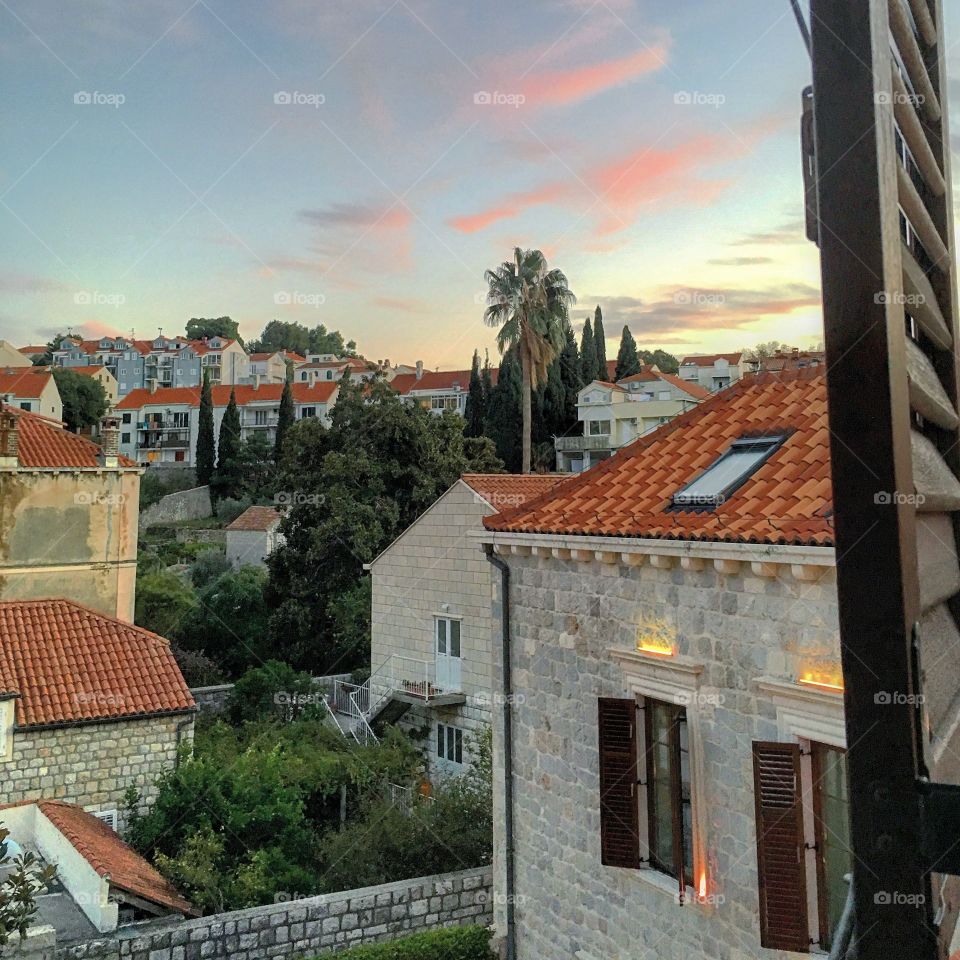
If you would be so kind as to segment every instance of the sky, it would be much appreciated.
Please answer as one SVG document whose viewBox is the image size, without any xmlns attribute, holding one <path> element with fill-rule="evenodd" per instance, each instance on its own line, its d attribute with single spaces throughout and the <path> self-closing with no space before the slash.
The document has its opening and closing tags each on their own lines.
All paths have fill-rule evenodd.
<svg viewBox="0 0 960 960">
<path fill-rule="evenodd" d="M 44 342 L 59 331 L 179 335 L 190 317 L 232 316 L 251 339 L 273 318 L 341 330 L 367 357 L 450 369 L 468 367 L 474 347 L 496 356 L 494 332 L 483 325 L 484 271 L 511 257 L 513 246 L 538 247 L 566 275 L 578 301 L 571 314 L 576 330 L 600 303 L 611 357 L 626 323 L 641 348 L 683 353 L 731 351 L 773 338 L 806 348 L 822 340 L 817 251 L 803 236 L 799 141 L 800 90 L 809 82 L 809 62 L 787 0 L 683 0 L 540 0 L 451 4 L 448 0 L 97 0 L 0 0 L 0 116 L 6 134 L 0 144 L 0 337 L 19 345 Z M 949 64 L 960 77 L 960 17 L 948 8 Z"/>
</svg>

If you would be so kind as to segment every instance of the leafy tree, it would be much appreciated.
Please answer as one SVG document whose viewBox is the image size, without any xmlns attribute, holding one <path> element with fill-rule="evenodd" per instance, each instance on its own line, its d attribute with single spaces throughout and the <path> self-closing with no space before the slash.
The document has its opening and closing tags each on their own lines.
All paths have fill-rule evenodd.
<svg viewBox="0 0 960 960">
<path fill-rule="evenodd" d="M 568 435 L 579 422 L 577 404 L 579 392 L 583 385 L 581 360 L 573 328 L 568 322 L 565 332 L 565 344 L 560 357 L 560 374 L 564 389 L 564 402 L 562 419 L 557 424 L 557 435 Z"/>
<path fill-rule="evenodd" d="M 510 348 L 503 355 L 499 369 L 498 381 L 491 394 L 487 409 L 485 432 L 494 442 L 497 456 L 501 459 L 509 472 L 516 472 L 522 466 L 521 385 L 521 371 L 516 349 Z"/>
<path fill-rule="evenodd" d="M 626 377 L 640 373 L 641 366 L 636 343 L 628 326 L 624 324 L 616 363 L 615 381 L 619 382 Z"/>
<path fill-rule="evenodd" d="M 235 684 L 227 703 L 227 714 L 232 724 L 274 718 L 288 721 L 293 719 L 314 701 L 314 683 L 309 673 L 296 670 L 288 664 L 277 660 L 268 660 L 264 665 L 249 668 Z"/>
<path fill-rule="evenodd" d="M 549 368 L 546 382 L 542 389 L 541 413 L 543 437 L 540 442 L 545 443 L 549 442 L 550 449 L 553 450 L 553 438 L 562 435 L 567 429 L 566 392 L 562 371 L 563 361 L 563 353 L 556 356 Z"/>
<path fill-rule="evenodd" d="M 230 571 L 233 567 L 223 551 L 216 549 L 208 549 L 200 553 L 190 566 L 189 574 L 192 585 L 197 589 L 203 588 L 226 572 Z"/>
<path fill-rule="evenodd" d="M 272 649 L 267 636 L 269 613 L 264 597 L 267 575 L 262 567 L 245 566 L 236 571 L 227 571 L 200 588 L 196 596 L 196 606 L 199 613 L 181 625 L 178 635 L 182 646 L 186 649 L 201 652 L 221 665 L 230 676 L 238 676 L 251 665 L 262 663 L 270 654 Z"/>
<path fill-rule="evenodd" d="M 673 355 L 661 349 L 653 351 L 648 351 L 644 350 L 638 351 L 641 361 L 645 364 L 649 364 L 656 365 L 661 372 L 672 374 L 677 374 L 679 370 L 679 360 Z"/>
<path fill-rule="evenodd" d="M 310 342 L 310 332 L 308 328 L 300 323 L 271 320 L 265 327 L 259 338 L 250 344 L 251 352 L 266 352 L 270 353 L 281 350 L 288 351 L 303 355 L 309 352 Z"/>
<path fill-rule="evenodd" d="M 584 386 L 593 381 L 596 377 L 597 358 L 591 321 L 589 317 L 585 320 L 580 346 L 581 378 Z"/>
<path fill-rule="evenodd" d="M 605 333 L 603 325 L 601 308 L 598 304 L 595 309 L 595 314 L 593 328 L 593 339 L 596 356 L 596 379 L 606 381 L 610 378 L 607 366 Z"/>
<path fill-rule="evenodd" d="M 209 484 L 214 474 L 216 458 L 212 393 L 208 369 L 204 368 L 199 411 L 198 434 L 195 455 L 195 463 L 197 482 L 200 486 Z"/>
<path fill-rule="evenodd" d="M 217 318 L 191 318 L 186 325 L 186 338 L 193 340 L 200 340 L 217 336 L 238 341 L 242 347 L 243 341 L 239 333 L 238 322 L 233 320 L 228 315 Z"/>
<path fill-rule="evenodd" d="M 275 463 L 280 462 L 284 440 L 289 430 L 295 422 L 295 409 L 291 382 L 289 377 L 285 382 L 280 401 L 275 437 L 274 458 Z"/>
<path fill-rule="evenodd" d="M 187 622 L 196 612 L 196 598 L 191 588 L 175 573 L 162 569 L 148 572 L 137 577 L 135 609 L 135 624 L 169 639 L 176 639 Z"/>
<path fill-rule="evenodd" d="M 235 488 L 240 498 L 260 502 L 272 500 L 275 492 L 276 466 L 274 459 L 275 449 L 263 431 L 255 431 L 246 439 L 242 440 L 237 460 L 238 474 Z M 220 512 L 218 503 L 218 518 Z"/>
<path fill-rule="evenodd" d="M 45 353 L 35 357 L 32 362 L 34 366 L 48 366 L 52 365 L 54 352 L 63 348 L 63 342 L 67 339 L 67 335 L 63 334 L 57 334 L 47 343 Z"/>
<path fill-rule="evenodd" d="M 362 385 L 343 382 L 328 430 L 316 419 L 301 420 L 289 431 L 281 462 L 278 488 L 298 496 L 281 527 L 286 540 L 269 557 L 270 580 L 266 598 L 274 610 L 269 630 L 275 648 L 289 662 L 315 671 L 348 668 L 358 663 L 360 638 L 344 636 L 338 629 L 333 602 L 348 603 L 363 575 L 362 564 L 370 561 L 465 472 L 474 468 L 463 435 L 463 418 L 449 412 L 439 417 L 402 399 L 384 382 Z"/>
<path fill-rule="evenodd" d="M 63 418 L 69 430 L 77 432 L 84 427 L 92 427 L 99 423 L 108 409 L 109 401 L 107 394 L 102 384 L 93 378 L 64 367 L 54 367 L 51 372 L 63 403 Z"/>
<path fill-rule="evenodd" d="M 465 436 L 478 437 L 482 435 L 486 408 L 486 401 L 478 351 L 475 350 L 473 355 L 468 395 L 466 400 L 465 413 L 466 425 L 464 431 Z"/>
<path fill-rule="evenodd" d="M 562 271 L 548 268 L 546 259 L 540 250 L 523 250 L 517 246 L 512 260 L 484 273 L 489 288 L 488 305 L 484 313 L 484 321 L 490 326 L 498 327 L 497 341 L 501 354 L 510 346 L 517 347 L 521 371 L 522 471 L 527 474 L 531 467 L 532 421 L 532 391 L 546 379 L 549 364 L 563 347 L 563 330 L 569 314 L 569 306 L 576 300 Z"/>
<path fill-rule="evenodd" d="M 24 939 L 38 909 L 36 898 L 43 893 L 56 877 L 56 869 L 51 864 L 41 868 L 35 855 L 29 851 L 10 856 L 9 831 L 0 824 L 0 878 L 0 933 L 0 947 L 8 943 L 13 934 L 17 934 L 20 940 Z"/>
<path fill-rule="evenodd" d="M 242 443 L 240 414 L 236 399 L 235 389 L 231 389 L 230 399 L 221 421 L 217 450 L 218 455 L 215 472 L 211 482 L 211 490 L 218 498 L 237 497 L 241 494 L 242 477 L 240 460 Z"/>
<path fill-rule="evenodd" d="M 340 331 L 329 331 L 321 324 L 310 330 L 309 341 L 309 349 L 311 353 L 326 354 L 334 354 L 340 357 L 351 356 L 356 356 L 356 343 L 352 340 L 345 342 Z"/>
<path fill-rule="evenodd" d="M 220 684 L 225 682 L 227 678 L 222 669 L 212 659 L 201 653 L 185 650 L 175 643 L 171 643 L 171 651 L 174 657 L 187 685 L 192 688 Z"/>
</svg>

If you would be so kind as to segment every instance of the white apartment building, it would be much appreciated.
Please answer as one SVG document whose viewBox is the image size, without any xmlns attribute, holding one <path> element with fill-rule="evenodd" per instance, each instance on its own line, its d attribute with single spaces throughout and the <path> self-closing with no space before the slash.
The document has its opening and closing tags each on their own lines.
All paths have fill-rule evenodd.
<svg viewBox="0 0 960 960">
<path fill-rule="evenodd" d="M 722 389 L 739 380 L 745 373 L 752 372 L 755 366 L 751 361 L 747 360 L 742 352 L 735 353 L 687 356 L 682 359 L 679 368 L 679 375 L 685 382 L 699 385 L 711 393 Z"/>
</svg>

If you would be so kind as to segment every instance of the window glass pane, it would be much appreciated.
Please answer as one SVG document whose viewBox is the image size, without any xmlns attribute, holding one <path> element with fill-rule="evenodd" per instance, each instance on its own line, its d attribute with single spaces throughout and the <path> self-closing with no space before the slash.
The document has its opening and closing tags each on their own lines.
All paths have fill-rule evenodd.
<svg viewBox="0 0 960 960">
<path fill-rule="evenodd" d="M 847 895 L 848 885 L 843 877 L 852 871 L 852 858 L 849 832 L 847 783 L 845 753 L 841 750 L 818 744 L 814 746 L 818 753 L 820 817 L 817 841 L 822 853 L 822 871 L 825 888 L 823 895 L 826 915 L 822 918 L 821 947 L 828 949 L 831 944 L 832 934 L 839 922 Z"/>
<path fill-rule="evenodd" d="M 462 763 L 463 758 L 462 753 L 462 731 L 458 729 L 454 732 L 456 733 L 455 748 L 455 761 L 458 763 Z"/>
<path fill-rule="evenodd" d="M 446 753 L 446 758 L 453 761 L 455 753 L 454 743 L 455 739 L 455 731 L 453 727 L 448 726 L 446 729 L 447 736 Z"/>
<path fill-rule="evenodd" d="M 447 621 L 443 619 L 437 619 L 436 623 L 437 635 L 437 653 L 446 655 L 447 651 Z"/>
<path fill-rule="evenodd" d="M 440 758 L 444 756 L 445 744 L 445 729 L 443 724 L 437 724 L 437 754 Z"/>
<path fill-rule="evenodd" d="M 671 761 L 670 736 L 674 709 L 664 704 L 649 700 L 651 738 L 648 755 L 648 770 L 650 813 L 650 852 L 654 865 L 670 874 L 675 871 L 673 852 L 673 811 L 671 799 Z"/>
<path fill-rule="evenodd" d="M 673 496 L 676 503 L 694 504 L 711 502 L 742 477 L 752 472 L 768 454 L 771 448 L 779 442 L 779 438 L 772 438 L 767 441 L 747 444 L 739 447 L 735 444 L 730 453 L 722 457 L 702 475 Z"/>
<path fill-rule="evenodd" d="M 460 621 L 456 620 L 449 621 L 450 636 L 449 651 L 451 656 L 457 657 L 461 657 L 460 644 Z"/>
<path fill-rule="evenodd" d="M 692 818 L 688 729 L 685 710 L 680 710 L 678 715 L 677 730 L 679 745 L 680 772 L 679 777 L 681 813 L 683 860 L 685 871 L 685 879 L 690 885 L 694 883 L 692 867 L 693 862 L 692 847 Z"/>
</svg>

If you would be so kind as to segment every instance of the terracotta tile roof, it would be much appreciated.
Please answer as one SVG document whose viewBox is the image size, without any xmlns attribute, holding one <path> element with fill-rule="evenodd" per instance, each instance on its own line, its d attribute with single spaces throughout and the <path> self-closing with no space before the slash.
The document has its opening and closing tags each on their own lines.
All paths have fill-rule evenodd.
<svg viewBox="0 0 960 960">
<path fill-rule="evenodd" d="M 415 391 L 448 390 L 453 389 L 455 384 L 459 384 L 461 390 L 465 392 L 469 389 L 471 370 L 454 371 L 434 371 L 424 370 L 421 379 L 417 379 L 416 374 L 398 374 L 390 382 L 390 386 L 400 394 L 408 394 Z M 497 367 L 491 367 L 491 382 L 496 385 L 499 371 Z"/>
<path fill-rule="evenodd" d="M 19 693 L 16 703 L 16 723 L 22 727 L 65 724 L 191 711 L 195 702 L 178 668 L 167 641 L 154 634 L 65 599 L 42 600 L 0 602 L 0 690 Z"/>
<path fill-rule="evenodd" d="M 814 368 L 777 376 L 772 374 L 750 375 L 630 445 L 592 469 L 567 480 L 533 502 L 484 519 L 486 528 L 498 531 L 787 544 L 832 545 L 833 539 L 826 382 L 824 371 Z M 788 439 L 744 484 L 713 510 L 672 511 L 671 496 L 706 470 L 741 436 L 788 432 Z"/>
<path fill-rule="evenodd" d="M 237 342 L 233 339 L 223 338 L 222 346 L 212 347 L 208 342 L 201 339 L 191 340 L 184 341 L 199 355 L 201 356 L 211 352 L 221 352 Z"/>
<path fill-rule="evenodd" d="M 517 507 L 545 493 L 570 474 L 462 474 L 461 479 L 465 483 L 493 507 L 500 510 L 510 507 Z"/>
<path fill-rule="evenodd" d="M 8 406 L 2 406 L 3 411 L 14 414 L 18 419 L 19 449 L 18 461 L 22 468 L 101 468 L 99 446 L 88 439 L 68 431 L 58 422 L 34 413 L 30 413 Z M 138 468 L 137 463 L 121 455 L 118 460 L 121 467 Z"/>
<path fill-rule="evenodd" d="M 615 359 L 606 361 L 607 373 L 608 380 L 612 382 L 615 381 L 617 361 Z"/>
<path fill-rule="evenodd" d="M 46 353 L 47 347 L 44 345 L 27 345 L 29 346 L 20 347 L 18 351 L 26 355 L 38 355 Z"/>
<path fill-rule="evenodd" d="M 158 388 L 154 393 L 145 388 L 135 389 L 126 395 L 115 407 L 120 410 L 136 410 L 151 406 L 187 405 L 199 408 L 201 387 Z M 254 402 L 280 402 L 284 385 L 275 383 L 262 383 L 259 388 L 249 385 L 216 385 L 211 388 L 214 407 L 227 407 L 232 389 L 236 391 L 236 399 L 239 407 Z M 292 383 L 292 393 L 296 403 L 328 403 L 338 388 L 338 383 L 330 381 L 313 384 Z"/>
<path fill-rule="evenodd" d="M 50 377 L 48 373 L 32 367 L 10 369 L 0 366 L 0 395 L 12 395 L 19 398 L 39 399 L 45 389 L 49 387 Z"/>
<path fill-rule="evenodd" d="M 593 384 L 597 384 L 604 387 L 622 392 L 626 392 L 625 388 L 614 382 L 599 380 L 595 380 L 590 383 L 585 385 L 583 389 Z"/>
<path fill-rule="evenodd" d="M 105 366 L 101 365 L 92 365 L 88 366 L 78 366 L 66 368 L 78 374 L 90 376 L 97 376 L 105 371 L 109 372 Z M 53 368 L 45 368 L 49 370 Z"/>
<path fill-rule="evenodd" d="M 729 363 L 735 365 L 739 364 L 742 360 L 743 356 L 742 352 L 707 355 L 694 355 L 685 357 L 681 360 L 680 365 L 695 365 L 699 367 L 709 367 L 714 365 L 718 359 L 724 359 Z"/>
<path fill-rule="evenodd" d="M 192 914 L 196 912 L 190 902 L 183 898 L 175 887 L 150 864 L 130 847 L 105 823 L 75 804 L 53 800 L 41 800 L 36 802 L 37 807 L 99 875 L 109 881 L 110 886 L 183 914 Z"/>
<path fill-rule="evenodd" d="M 229 531 L 244 531 L 265 532 L 269 530 L 282 519 L 282 514 L 274 506 L 251 506 L 225 528 Z"/>
<path fill-rule="evenodd" d="M 667 382 L 696 399 L 704 399 L 710 396 L 710 392 L 698 384 L 685 381 L 678 376 L 657 371 L 653 371 L 648 368 L 636 374 L 617 381 L 618 385 L 634 383 L 652 383 L 660 381 Z"/>
</svg>

